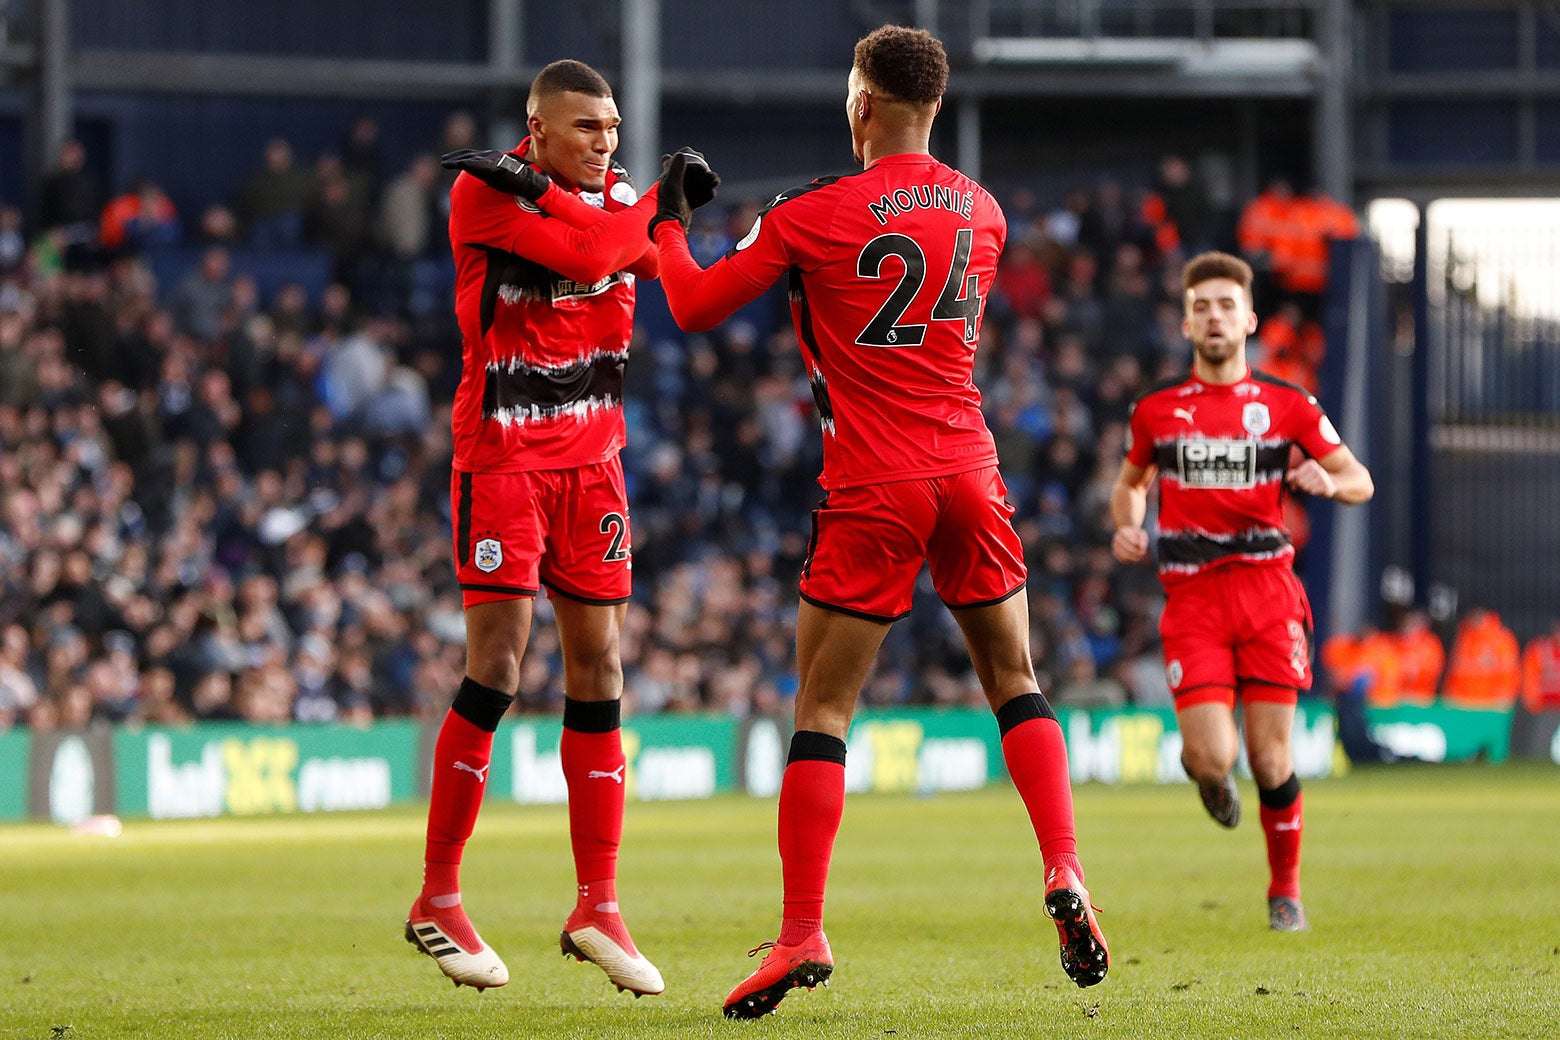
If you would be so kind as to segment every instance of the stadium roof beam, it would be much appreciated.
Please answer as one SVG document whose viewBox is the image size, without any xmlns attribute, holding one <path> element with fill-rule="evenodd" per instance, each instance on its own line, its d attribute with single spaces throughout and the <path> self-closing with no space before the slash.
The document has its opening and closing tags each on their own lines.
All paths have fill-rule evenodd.
<svg viewBox="0 0 1560 1040">
<path fill-rule="evenodd" d="M 124 50 L 95 48 L 75 52 L 70 63 L 72 87 L 82 90 L 140 91 L 181 94 L 468 99 L 474 94 L 495 89 L 527 92 L 538 67 L 495 68 L 492 63 L 447 63 Z M 1189 73 L 1167 76 L 1162 70 L 1083 65 L 1041 68 L 983 68 L 955 71 L 948 88 L 951 97 L 1250 97 L 1305 98 L 1314 95 L 1317 86 L 1311 73 L 1254 73 L 1228 69 L 1219 75 Z M 752 72 L 666 69 L 660 74 L 663 98 L 719 104 L 813 101 L 833 104 L 841 95 L 841 76 L 835 71 Z M 28 55 L 18 55 L 18 64 L 30 64 Z"/>
</svg>

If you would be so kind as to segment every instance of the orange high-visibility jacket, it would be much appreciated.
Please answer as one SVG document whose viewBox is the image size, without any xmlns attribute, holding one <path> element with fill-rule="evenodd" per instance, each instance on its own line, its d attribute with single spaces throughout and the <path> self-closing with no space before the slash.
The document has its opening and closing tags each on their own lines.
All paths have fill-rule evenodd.
<svg viewBox="0 0 1560 1040">
<path fill-rule="evenodd" d="M 1539 636 L 1531 640 L 1523 656 L 1523 704 L 1530 712 L 1537 713 L 1560 710 L 1560 636 Z"/>
<path fill-rule="evenodd" d="M 1519 647 L 1515 637 L 1494 612 L 1485 612 L 1460 623 L 1451 654 L 1444 692 L 1444 699 L 1453 706 L 1468 708 L 1509 709 L 1516 699 L 1519 685 Z"/>
<path fill-rule="evenodd" d="M 1401 673 L 1401 697 L 1403 702 L 1420 705 L 1430 705 L 1435 701 L 1445 662 L 1446 655 L 1440 638 L 1428 628 L 1422 628 L 1399 634 L 1394 637 L 1398 642 Z"/>
</svg>

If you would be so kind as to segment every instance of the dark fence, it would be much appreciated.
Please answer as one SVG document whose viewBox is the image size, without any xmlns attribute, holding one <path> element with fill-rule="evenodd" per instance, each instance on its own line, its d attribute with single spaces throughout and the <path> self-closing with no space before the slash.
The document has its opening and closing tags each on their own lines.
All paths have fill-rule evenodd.
<svg viewBox="0 0 1560 1040">
<path fill-rule="evenodd" d="M 1388 557 L 1413 577 L 1418 599 L 1443 613 L 1477 604 L 1494 608 L 1521 639 L 1540 632 L 1560 613 L 1560 205 L 1553 203 L 1478 203 L 1452 200 L 1434 203 L 1422 215 L 1410 255 L 1387 245 L 1388 320 L 1396 330 L 1389 378 L 1375 407 L 1388 417 L 1387 451 L 1381 462 Z"/>
</svg>

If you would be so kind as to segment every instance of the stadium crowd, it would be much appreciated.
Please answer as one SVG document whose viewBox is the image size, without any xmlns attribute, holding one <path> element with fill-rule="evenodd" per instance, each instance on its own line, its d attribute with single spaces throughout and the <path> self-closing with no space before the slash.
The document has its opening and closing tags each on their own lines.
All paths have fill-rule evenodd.
<svg viewBox="0 0 1560 1040">
<path fill-rule="evenodd" d="M 372 121 L 356 120 L 335 149 L 299 168 L 285 139 L 265 143 L 262 164 L 233 200 L 185 221 L 176 202 L 147 180 L 108 198 L 73 141 L 41 188 L 35 216 L 0 204 L 0 726 L 75 727 L 94 722 L 345 720 L 440 713 L 462 674 L 463 619 L 450 560 L 449 411 L 461 355 L 449 300 L 452 267 L 442 225 L 449 178 L 429 152 L 384 178 Z M 1193 249 L 1242 243 L 1276 273 L 1248 218 L 1212 202 L 1188 163 L 1169 155 L 1131 192 L 1111 179 L 1047 203 L 1026 185 L 1005 192 L 1010 234 L 977 354 L 977 373 L 1029 562 L 1033 652 L 1045 687 L 1063 707 L 1170 703 L 1156 638 L 1160 591 L 1151 567 L 1119 568 L 1109 555 L 1109 502 L 1131 401 L 1154 380 L 1188 363 L 1180 328 L 1179 260 Z M 640 321 L 626 385 L 635 582 L 623 643 L 628 711 L 767 711 L 791 693 L 796 578 L 804 558 L 821 452 L 813 405 L 782 299 L 756 304 L 710 334 L 687 336 Z M 925 582 L 911 616 L 893 628 L 864 693 L 864 704 L 984 704 L 956 627 Z M 1321 337 L 1303 308 L 1279 308 L 1261 331 L 1263 365 L 1313 385 Z M 557 711 L 564 696 L 556 633 L 544 598 L 522 673 L 520 710 Z M 700 213 L 690 240 L 701 263 L 721 254 L 751 225 L 758 203 L 725 198 Z M 322 257 L 320 284 L 286 280 L 267 292 L 247 267 L 280 249 Z M 153 276 L 160 255 L 193 247 L 199 260 L 165 284 Z M 438 147 L 474 143 L 476 123 L 455 115 Z M 641 286 L 642 313 L 659 305 L 655 287 Z"/>
</svg>

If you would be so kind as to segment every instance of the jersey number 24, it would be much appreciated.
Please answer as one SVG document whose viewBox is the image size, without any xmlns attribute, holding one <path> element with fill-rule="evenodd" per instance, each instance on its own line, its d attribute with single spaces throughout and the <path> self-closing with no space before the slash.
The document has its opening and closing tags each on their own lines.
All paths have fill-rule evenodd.
<svg viewBox="0 0 1560 1040">
<path fill-rule="evenodd" d="M 884 262 L 892 255 L 902 260 L 903 269 L 898 282 L 874 317 L 856 338 L 856 344 L 886 348 L 916 346 L 923 342 L 928 326 L 923 323 L 900 324 L 924 283 L 927 272 L 926 254 L 914 238 L 901 234 L 891 233 L 878 236 L 867 243 L 858 258 L 857 275 L 863 278 L 880 279 Z M 964 321 L 963 343 L 975 343 L 981 302 L 978 290 L 978 276 L 967 273 L 973 240 L 973 229 L 958 229 L 951 265 L 943 287 L 931 311 L 931 320 Z"/>
</svg>

